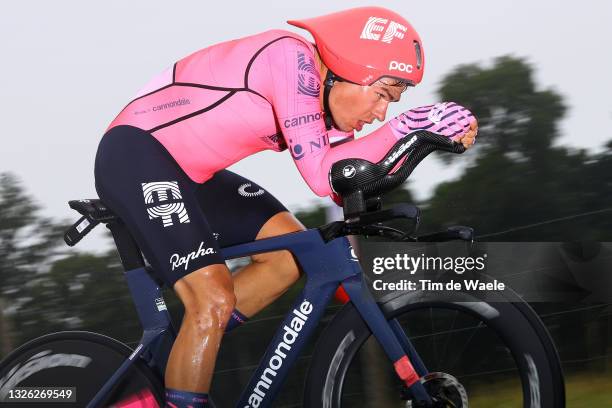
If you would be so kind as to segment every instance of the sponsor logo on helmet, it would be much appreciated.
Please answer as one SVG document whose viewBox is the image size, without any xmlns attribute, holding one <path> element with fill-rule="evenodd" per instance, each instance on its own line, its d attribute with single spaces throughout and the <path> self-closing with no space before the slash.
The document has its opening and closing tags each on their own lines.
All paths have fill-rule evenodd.
<svg viewBox="0 0 612 408">
<path fill-rule="evenodd" d="M 348 165 L 343 168 L 343 176 L 346 178 L 352 178 L 355 176 L 356 172 L 356 168 L 352 165 Z"/>
<path fill-rule="evenodd" d="M 380 41 L 387 43 L 391 43 L 395 37 L 403 40 L 406 30 L 407 32 L 407 27 L 401 24 L 384 18 L 376 17 L 369 17 L 368 21 L 365 24 L 360 36 L 361 39 Z M 384 33 L 381 38 L 381 34 L 384 30 Z"/>
<path fill-rule="evenodd" d="M 320 91 L 320 76 L 315 66 L 313 58 L 304 54 L 304 53 L 298 51 L 298 94 L 300 94 L 312 97 L 318 98 Z"/>
<path fill-rule="evenodd" d="M 284 128 L 289 128 L 301 126 L 309 123 L 315 121 L 322 119 L 322 112 L 318 112 L 316 113 L 307 114 L 300 116 L 296 117 L 287 119 L 283 122 Z"/>
<path fill-rule="evenodd" d="M 404 63 L 402 62 L 395 61 L 391 61 L 389 65 L 389 70 L 396 70 L 411 73 L 413 72 L 413 65 Z"/>
<path fill-rule="evenodd" d="M 253 185 L 250 183 L 247 183 L 240 185 L 238 189 L 238 192 L 241 196 L 251 198 L 249 197 L 254 197 L 259 196 L 264 194 L 265 192 L 262 188 L 258 188 L 258 190 L 256 191 L 247 191 L 247 188 L 251 187 Z"/>
<path fill-rule="evenodd" d="M 364 78 L 363 78 L 361 82 L 364 83 L 369 83 L 374 79 L 373 75 L 369 74 Z"/>
<path fill-rule="evenodd" d="M 411 145 L 417 140 L 417 136 L 415 134 L 409 141 L 401 145 L 398 150 L 389 157 L 384 163 L 384 165 L 388 165 L 394 163 Z"/>
</svg>

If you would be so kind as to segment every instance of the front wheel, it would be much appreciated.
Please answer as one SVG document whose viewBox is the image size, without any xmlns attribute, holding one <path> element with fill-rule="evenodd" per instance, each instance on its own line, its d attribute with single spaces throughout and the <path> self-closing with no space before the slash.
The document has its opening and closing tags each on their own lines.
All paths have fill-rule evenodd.
<svg viewBox="0 0 612 408">
<path fill-rule="evenodd" d="M 380 304 L 388 320 L 396 318 L 431 374 L 422 380 L 429 391 L 437 394 L 440 407 L 468 407 L 496 407 L 555 408 L 565 406 L 564 382 L 559 359 L 551 339 L 542 322 L 531 308 L 517 297 L 508 303 L 488 303 L 477 300 L 466 294 L 465 301 L 445 301 L 438 292 L 406 292 L 389 295 Z M 308 374 L 305 392 L 305 407 L 412 407 L 411 403 L 386 356 L 356 309 L 349 302 L 335 317 L 320 338 Z"/>
<path fill-rule="evenodd" d="M 22 408 L 28 406 L 73 407 L 85 407 L 98 391 L 132 352 L 129 347 L 111 338 L 96 333 L 73 331 L 49 334 L 35 339 L 18 348 L 0 362 L 0 406 Z M 116 408 L 128 407 L 133 408 L 154 408 L 162 406 L 162 387 L 159 378 L 139 359 L 131 367 L 107 397 L 102 406 Z M 71 387 L 75 394 L 58 393 L 53 397 L 46 397 L 44 401 L 25 403 L 16 400 L 28 395 L 14 391 L 27 387 Z M 74 396 L 74 402 L 67 401 Z"/>
</svg>

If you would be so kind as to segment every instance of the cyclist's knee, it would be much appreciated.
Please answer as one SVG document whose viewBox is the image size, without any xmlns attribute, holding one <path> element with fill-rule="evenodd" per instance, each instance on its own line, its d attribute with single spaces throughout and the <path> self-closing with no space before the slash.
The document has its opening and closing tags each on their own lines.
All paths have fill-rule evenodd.
<svg viewBox="0 0 612 408">
<path fill-rule="evenodd" d="M 188 324 L 192 325 L 199 331 L 206 332 L 210 330 L 224 330 L 236 303 L 231 274 L 225 265 L 211 265 L 195 271 L 181 279 L 173 286 L 183 304 L 185 311 L 184 321 Z"/>
</svg>

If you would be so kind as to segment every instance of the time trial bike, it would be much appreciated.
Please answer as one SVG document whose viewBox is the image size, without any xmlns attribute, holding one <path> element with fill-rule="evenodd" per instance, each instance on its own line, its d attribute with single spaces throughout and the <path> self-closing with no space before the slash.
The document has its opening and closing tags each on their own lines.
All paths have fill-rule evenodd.
<svg viewBox="0 0 612 408">
<path fill-rule="evenodd" d="M 306 277 L 305 286 L 273 336 L 266 351 L 238 400 L 236 407 L 266 407 L 272 404 L 288 374 L 318 324 L 340 284 L 350 299 L 336 314 L 318 338 L 305 380 L 303 407 L 390 406 L 395 407 L 490 407 L 522 405 L 527 408 L 556 408 L 565 406 L 564 382 L 559 357 L 547 330 L 533 309 L 511 290 L 503 291 L 503 301 L 487 302 L 468 292 L 454 293 L 452 299 L 431 291 L 396 291 L 375 300 L 347 235 L 380 236 L 393 241 L 418 242 L 461 240 L 471 242 L 474 233 L 470 228 L 457 226 L 438 233 L 421 236 L 416 235 L 420 212 L 414 205 L 400 204 L 388 209 L 381 209 L 380 196 L 403 183 L 422 160 L 435 149 L 462 154 L 464 147 L 427 131 L 419 131 L 397 142 L 379 163 L 374 163 L 361 159 L 345 159 L 334 164 L 329 178 L 335 191 L 343 200 L 344 220 L 307 230 L 222 248 L 224 259 L 244 257 L 263 252 L 290 250 Z M 72 387 L 75 391 L 75 402 L 56 400 L 49 406 L 134 408 L 163 406 L 163 374 L 176 333 L 161 291 L 162 285 L 145 263 L 138 247 L 123 223 L 99 199 L 70 201 L 70 206 L 83 215 L 65 235 L 66 242 L 73 246 L 99 223 L 107 224 L 115 241 L 143 331 L 140 341 L 134 349 L 116 340 L 97 333 L 78 331 L 57 332 L 37 338 L 21 346 L 0 362 L 0 405 L 24 407 L 14 399 L 14 390 L 30 387 Z M 405 231 L 385 225 L 388 220 L 410 219 L 415 227 Z"/>
</svg>

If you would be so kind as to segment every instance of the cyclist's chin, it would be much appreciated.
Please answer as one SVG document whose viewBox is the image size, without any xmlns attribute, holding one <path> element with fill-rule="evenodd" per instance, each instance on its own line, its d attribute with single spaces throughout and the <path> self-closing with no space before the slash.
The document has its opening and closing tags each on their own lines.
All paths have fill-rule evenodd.
<svg viewBox="0 0 612 408">
<path fill-rule="evenodd" d="M 355 123 L 356 125 L 356 121 L 354 122 L 350 122 L 354 125 L 350 125 L 348 121 L 337 121 L 339 122 L 334 122 L 336 128 L 341 131 L 346 132 L 350 132 L 356 130 L 354 126 Z"/>
</svg>

